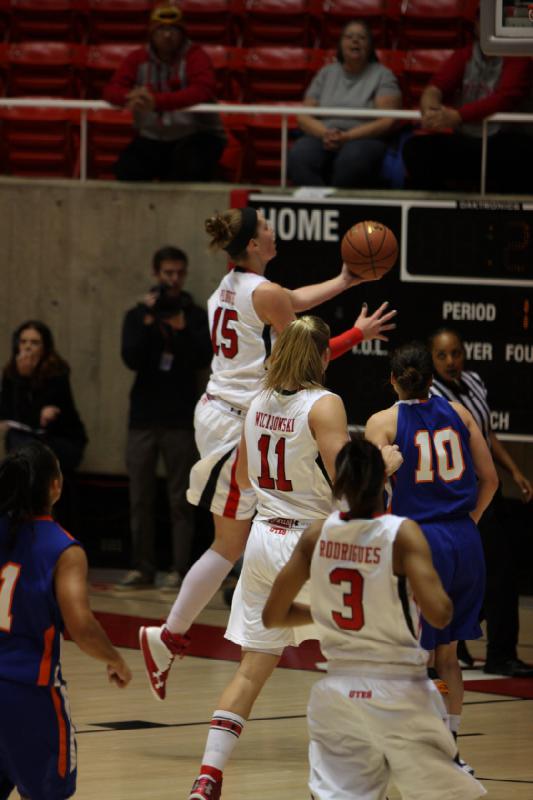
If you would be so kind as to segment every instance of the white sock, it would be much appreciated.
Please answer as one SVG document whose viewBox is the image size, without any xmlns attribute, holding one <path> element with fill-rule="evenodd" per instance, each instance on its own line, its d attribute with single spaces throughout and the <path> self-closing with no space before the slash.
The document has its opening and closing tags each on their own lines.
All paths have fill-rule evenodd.
<svg viewBox="0 0 533 800">
<path fill-rule="evenodd" d="M 457 737 L 460 725 L 461 718 L 461 714 L 448 714 L 448 722 L 450 730 L 455 737 Z"/>
<path fill-rule="evenodd" d="M 222 710 L 216 710 L 213 715 L 202 761 L 202 766 L 208 766 L 213 767 L 223 772 L 226 765 L 240 736 L 246 720 L 238 715 L 228 711 Z"/>
<path fill-rule="evenodd" d="M 167 618 L 166 625 L 172 633 L 184 634 L 190 627 L 199 613 L 203 610 L 220 586 L 222 582 L 232 569 L 233 563 L 224 558 L 213 550 L 209 548 L 195 563 L 188 572 L 182 584 L 178 595 Z"/>
</svg>

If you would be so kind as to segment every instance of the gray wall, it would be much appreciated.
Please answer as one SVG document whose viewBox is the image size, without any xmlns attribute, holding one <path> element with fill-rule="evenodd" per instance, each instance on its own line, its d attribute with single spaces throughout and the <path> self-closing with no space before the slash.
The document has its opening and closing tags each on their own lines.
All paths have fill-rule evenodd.
<svg viewBox="0 0 533 800">
<path fill-rule="evenodd" d="M 81 184 L 3 179 L 0 183 L 0 237 L 2 256 L 2 290 L 0 294 L 0 365 L 9 358 L 11 332 L 24 318 L 40 318 L 52 328 L 58 350 L 71 365 L 74 395 L 91 440 L 83 464 L 83 470 L 113 473 L 124 473 L 124 447 L 129 388 L 134 375 L 125 368 L 120 359 L 120 330 L 124 312 L 142 296 L 153 282 L 150 265 L 153 252 L 164 244 L 174 244 L 185 249 L 191 259 L 187 288 L 202 305 L 220 279 L 226 262 L 224 257 L 214 257 L 207 252 L 203 220 L 217 209 L 224 210 L 229 204 L 228 188 L 200 187 L 193 192 L 163 185 L 138 187 L 99 183 Z"/>
<path fill-rule="evenodd" d="M 70 364 L 75 398 L 91 439 L 82 467 L 86 471 L 123 474 L 128 393 L 133 377 L 120 360 L 120 331 L 124 311 L 136 303 L 152 283 L 150 263 L 153 252 L 164 244 L 174 244 L 185 249 L 191 259 L 187 288 L 202 305 L 219 281 L 227 263 L 225 257 L 208 254 L 203 222 L 213 211 L 226 209 L 230 203 L 230 187 L 200 184 L 192 191 L 162 184 L 149 186 L 67 182 L 27 181 L 6 178 L 0 179 L 0 241 L 2 245 L 2 290 L 0 294 L 0 365 L 9 358 L 11 332 L 24 319 L 37 316 L 53 328 L 58 350 Z M 529 477 L 533 477 L 533 445 L 510 443 L 507 447 Z M 506 492 L 516 496 L 513 484 L 506 480 Z"/>
</svg>

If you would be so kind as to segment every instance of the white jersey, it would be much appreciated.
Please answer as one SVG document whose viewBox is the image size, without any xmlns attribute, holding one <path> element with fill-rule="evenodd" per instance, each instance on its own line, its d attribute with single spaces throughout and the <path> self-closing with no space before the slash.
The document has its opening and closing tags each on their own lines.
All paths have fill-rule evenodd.
<svg viewBox="0 0 533 800">
<path fill-rule="evenodd" d="M 332 509 L 332 496 L 330 483 L 320 458 L 317 445 L 309 427 L 308 415 L 315 402 L 332 392 L 318 388 L 310 390 L 305 389 L 289 394 L 263 390 L 252 402 L 246 417 L 244 429 L 247 449 L 249 477 L 257 497 L 257 519 L 268 519 L 277 518 L 297 520 L 309 520 L 326 517 Z"/>
<path fill-rule="evenodd" d="M 208 300 L 208 312 L 214 355 L 211 365 L 211 374 L 207 388 L 208 394 L 219 398 L 235 408 L 246 410 L 254 396 L 259 392 L 265 369 L 265 361 L 270 354 L 271 346 L 270 327 L 260 320 L 253 306 L 253 291 L 262 283 L 268 280 L 264 277 L 237 267 L 229 272 L 222 280 L 218 288 Z"/>
<path fill-rule="evenodd" d="M 357 661 L 372 662 L 378 665 L 405 665 L 420 666 L 427 664 L 428 654 L 419 644 L 420 630 L 420 615 L 406 578 L 397 578 L 393 572 L 393 546 L 399 527 L 405 518 L 392 515 L 385 515 L 372 519 L 347 519 L 345 514 L 336 510 L 325 521 L 312 558 L 310 576 L 311 613 L 320 633 L 321 650 L 329 661 Z"/>
</svg>

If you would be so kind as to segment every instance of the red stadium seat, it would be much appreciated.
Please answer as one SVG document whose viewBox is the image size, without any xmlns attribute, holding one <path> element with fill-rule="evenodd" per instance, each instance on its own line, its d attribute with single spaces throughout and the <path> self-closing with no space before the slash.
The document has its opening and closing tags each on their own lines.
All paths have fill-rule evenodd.
<svg viewBox="0 0 533 800">
<path fill-rule="evenodd" d="M 227 144 L 219 163 L 216 177 L 221 180 L 237 183 L 241 181 L 243 169 L 244 149 L 246 138 L 248 116 L 241 114 L 222 114 L 221 116 L 228 140 Z"/>
<path fill-rule="evenodd" d="M 209 56 L 212 62 L 215 71 L 217 82 L 217 87 L 216 91 L 218 100 L 231 100 L 236 101 L 240 99 L 241 91 L 240 87 L 234 78 L 232 73 L 233 65 L 233 48 L 224 45 L 210 44 L 206 44 L 201 46 Z"/>
<path fill-rule="evenodd" d="M 60 42 L 17 42 L 9 45 L 5 55 L 7 62 L 7 96 L 39 96 L 78 97 L 80 88 L 75 66 L 78 60 L 78 46 Z"/>
<path fill-rule="evenodd" d="M 139 43 L 107 43 L 105 44 L 87 46 L 82 72 L 85 89 L 85 97 L 90 98 L 101 98 L 103 87 L 131 51 L 139 48 Z"/>
<path fill-rule="evenodd" d="M 247 124 L 247 133 L 244 159 L 243 180 L 247 182 L 269 185 L 279 185 L 281 172 L 281 141 L 282 131 L 280 118 L 268 115 L 250 115 Z M 296 115 L 289 117 L 289 131 L 297 131 Z"/>
<path fill-rule="evenodd" d="M 244 46 L 255 46 L 277 44 L 311 46 L 314 42 L 316 35 L 313 13 L 316 7 L 316 0 L 246 0 L 243 27 L 243 37 L 242 42 Z"/>
<path fill-rule="evenodd" d="M 244 51 L 244 102 L 270 102 L 301 101 L 306 88 L 321 62 L 321 52 L 306 48 L 274 46 L 266 47 L 250 48 Z"/>
<path fill-rule="evenodd" d="M 10 18 L 10 11 L 11 9 L 10 4 L 10 0 L 0 0 L 0 41 L 7 37 L 9 32 Z"/>
<path fill-rule="evenodd" d="M 324 0 L 323 8 L 324 12 L 321 21 L 321 46 L 325 48 L 332 48 L 337 46 L 342 28 L 350 21 L 356 19 L 364 19 L 372 31 L 375 45 L 380 47 L 387 46 L 389 39 L 389 28 L 392 15 L 391 9 L 399 5 L 400 0 L 356 0 Z"/>
<path fill-rule="evenodd" d="M 406 58 L 406 52 L 393 49 L 379 49 L 375 51 L 378 59 L 384 66 L 391 70 L 397 79 L 405 99 L 407 92 L 407 88 L 405 76 Z"/>
<path fill-rule="evenodd" d="M 421 95 L 426 85 L 430 82 L 431 78 L 440 68 L 443 63 L 451 56 L 454 51 L 446 49 L 435 49 L 433 50 L 421 49 L 408 51 L 405 55 L 404 70 L 404 78 L 406 91 L 405 104 L 412 107 L 417 106 Z"/>
<path fill-rule="evenodd" d="M 132 139 L 133 133 L 131 111 L 120 109 L 101 110 L 88 112 L 88 174 L 90 178 L 113 180 L 115 176 L 113 171 L 114 165 L 120 153 Z"/>
<path fill-rule="evenodd" d="M 74 130 L 78 125 L 79 112 L 55 109 L 37 108 L 19 109 L 0 109 L 2 152 L 1 162 L 3 172 L 12 175 L 39 177 L 74 177 L 76 173 L 77 157 L 74 144 Z"/>
<path fill-rule="evenodd" d="M 404 0 L 398 31 L 398 46 L 403 49 L 422 48 L 455 48 L 464 44 L 467 36 L 466 31 L 466 21 L 468 13 L 468 0 Z"/>
<path fill-rule="evenodd" d="M 241 16 L 244 0 L 182 0 L 181 4 L 184 14 L 184 23 L 189 37 L 195 41 L 209 43 L 221 43 L 231 45 L 236 45 L 238 37 L 238 23 Z"/>
<path fill-rule="evenodd" d="M 11 0 L 10 41 L 24 41 L 30 39 L 53 41 L 75 41 L 81 38 L 81 20 L 79 14 L 79 0 Z"/>
<path fill-rule="evenodd" d="M 88 40 L 92 43 L 110 42 L 115 41 L 137 42 L 142 43 L 147 41 L 150 11 L 154 3 L 149 0 L 85 0 L 88 13 Z"/>
</svg>

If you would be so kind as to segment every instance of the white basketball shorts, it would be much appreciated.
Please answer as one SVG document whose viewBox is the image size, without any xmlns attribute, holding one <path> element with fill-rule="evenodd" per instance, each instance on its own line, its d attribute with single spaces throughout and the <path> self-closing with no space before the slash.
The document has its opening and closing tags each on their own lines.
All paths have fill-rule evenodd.
<svg viewBox="0 0 533 800">
<path fill-rule="evenodd" d="M 252 490 L 242 490 L 238 487 L 235 476 L 237 457 L 237 450 L 241 437 L 245 415 L 244 411 L 233 410 L 226 404 L 204 394 L 197 404 L 194 418 L 195 438 L 200 457 L 191 470 L 187 498 L 191 504 L 205 508 L 218 515 L 236 519 L 251 519 L 255 513 L 256 495 Z"/>
<path fill-rule="evenodd" d="M 385 800 L 388 782 L 392 780 L 404 800 L 474 800 L 486 794 L 484 787 L 453 762 L 458 748 L 445 722 L 446 710 L 438 690 L 423 674 L 419 677 L 369 677 L 359 674 L 362 668 L 355 663 L 346 673 L 330 670 L 330 674 L 313 686 L 308 707 L 310 780 L 309 785 L 314 800 Z"/>
<path fill-rule="evenodd" d="M 317 639 L 317 632 L 313 624 L 296 628 L 282 628 L 265 629 L 261 616 L 275 578 L 289 559 L 299 539 L 309 522 L 300 522 L 292 527 L 287 526 L 280 520 L 266 522 L 256 519 L 253 523 L 246 547 L 241 574 L 234 593 L 229 621 L 225 636 L 246 650 L 262 651 L 274 654 L 281 654 L 286 646 L 297 645 L 305 639 Z M 295 600 L 309 606 L 308 583 L 307 582 Z"/>
</svg>

